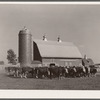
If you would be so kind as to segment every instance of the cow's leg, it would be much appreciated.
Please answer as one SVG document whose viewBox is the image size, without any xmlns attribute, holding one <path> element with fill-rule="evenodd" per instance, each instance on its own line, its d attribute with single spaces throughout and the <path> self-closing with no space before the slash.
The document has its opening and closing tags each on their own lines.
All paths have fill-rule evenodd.
<svg viewBox="0 0 100 100">
<path fill-rule="evenodd" d="M 19 77 L 19 71 L 17 69 L 17 77 Z"/>
<path fill-rule="evenodd" d="M 21 78 L 23 78 L 24 74 L 23 76 L 23 72 L 21 75 Z"/>
<path fill-rule="evenodd" d="M 24 78 L 27 78 L 27 73 L 25 71 L 24 76 Z"/>
<path fill-rule="evenodd" d="M 32 72 L 31 75 L 32 73 L 32 78 L 34 78 L 34 71 L 32 71 Z"/>
<path fill-rule="evenodd" d="M 96 73 L 95 72 L 94 77 L 96 77 Z"/>
<path fill-rule="evenodd" d="M 21 78 L 23 78 L 23 73 L 21 73 Z"/>
<path fill-rule="evenodd" d="M 16 77 L 16 74 L 14 74 L 14 77 Z"/>
<path fill-rule="evenodd" d="M 86 77 L 85 71 L 84 73 L 83 71 L 83 76 Z"/>
<path fill-rule="evenodd" d="M 58 73 L 57 76 L 58 76 L 58 80 L 61 79 L 60 73 Z"/>
<path fill-rule="evenodd" d="M 52 79 L 52 73 L 50 71 L 50 79 Z"/>
<path fill-rule="evenodd" d="M 24 77 L 25 78 L 27 78 L 26 74 Z"/>
<path fill-rule="evenodd" d="M 35 78 L 39 78 L 38 75 L 38 71 L 36 71 L 35 74 Z"/>
<path fill-rule="evenodd" d="M 22 75 L 22 78 L 24 78 L 25 74 L 24 72 Z"/>
<path fill-rule="evenodd" d="M 21 79 L 22 77 L 22 72 L 19 71 L 18 75 Z"/>
<path fill-rule="evenodd" d="M 88 77 L 90 77 L 90 73 L 88 73 Z"/>
<path fill-rule="evenodd" d="M 13 76 L 16 77 L 16 71 L 13 71 Z"/>
<path fill-rule="evenodd" d="M 38 75 L 36 75 L 36 78 L 38 78 Z"/>
<path fill-rule="evenodd" d="M 49 79 L 50 75 L 50 71 L 47 71 L 47 76 Z"/>
<path fill-rule="evenodd" d="M 43 79 L 45 78 L 45 75 L 43 74 L 40 75 L 42 80 Z"/>
<path fill-rule="evenodd" d="M 23 74 L 20 74 L 20 77 L 23 78 Z"/>
<path fill-rule="evenodd" d="M 62 79 L 62 75 L 59 75 L 59 79 L 61 80 Z"/>
</svg>

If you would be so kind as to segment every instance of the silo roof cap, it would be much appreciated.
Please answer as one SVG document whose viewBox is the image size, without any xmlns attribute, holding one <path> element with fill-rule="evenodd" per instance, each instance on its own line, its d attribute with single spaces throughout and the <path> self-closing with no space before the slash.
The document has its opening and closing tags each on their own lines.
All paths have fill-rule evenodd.
<svg viewBox="0 0 100 100">
<path fill-rule="evenodd" d="M 28 30 L 25 26 L 22 30 L 20 30 L 19 34 L 31 34 L 29 30 L 29 28 Z"/>
</svg>

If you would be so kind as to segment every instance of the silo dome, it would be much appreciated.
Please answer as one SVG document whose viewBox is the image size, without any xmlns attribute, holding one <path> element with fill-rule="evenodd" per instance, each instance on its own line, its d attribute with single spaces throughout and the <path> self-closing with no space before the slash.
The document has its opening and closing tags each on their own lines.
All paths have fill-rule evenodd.
<svg viewBox="0 0 100 100">
<path fill-rule="evenodd" d="M 28 30 L 25 26 L 22 30 L 21 29 L 19 33 L 22 34 L 31 34 L 29 30 L 29 28 Z"/>
</svg>

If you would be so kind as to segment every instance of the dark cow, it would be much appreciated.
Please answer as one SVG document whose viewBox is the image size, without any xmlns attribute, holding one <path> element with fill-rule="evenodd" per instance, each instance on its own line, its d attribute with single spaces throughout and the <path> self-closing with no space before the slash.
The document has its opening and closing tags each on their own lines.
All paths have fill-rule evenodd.
<svg viewBox="0 0 100 100">
<path fill-rule="evenodd" d="M 34 73 L 33 71 L 34 78 L 38 78 L 38 67 L 32 68 L 34 69 Z"/>
<path fill-rule="evenodd" d="M 68 69 L 68 72 L 67 77 L 76 77 L 76 68 L 74 67 L 70 67 L 66 69 Z"/>
<path fill-rule="evenodd" d="M 95 68 L 90 68 L 90 75 L 92 76 L 96 76 L 97 70 L 97 68 L 93 67 Z"/>
<path fill-rule="evenodd" d="M 65 72 L 66 72 L 65 68 L 60 66 L 61 67 L 55 66 L 51 66 L 53 67 L 49 67 L 50 75 L 50 79 L 58 77 L 58 79 L 61 79 L 61 76 L 65 76 Z"/>
<path fill-rule="evenodd" d="M 30 68 L 30 71 L 29 69 L 28 74 L 30 74 L 30 77 L 35 78 L 36 78 L 36 75 L 35 68 Z"/>
<path fill-rule="evenodd" d="M 33 76 L 33 71 L 32 73 L 33 69 L 30 67 L 22 67 L 21 70 L 22 68 L 21 73 L 21 78 L 28 78 L 29 73 L 31 73 Z"/>
<path fill-rule="evenodd" d="M 76 69 L 76 75 L 75 73 L 76 77 L 85 77 L 85 71 L 86 73 L 85 68 L 86 67 L 81 66 L 77 66 Z"/>
<path fill-rule="evenodd" d="M 48 67 L 37 67 L 36 69 L 35 67 L 34 73 L 35 71 L 36 78 L 48 78 L 49 76 L 49 71 Z"/>
<path fill-rule="evenodd" d="M 65 77 L 66 73 L 68 72 L 65 67 L 63 67 L 59 66 L 58 69 L 59 67 L 59 72 L 60 76 L 59 74 L 60 78 L 62 77 Z"/>
</svg>

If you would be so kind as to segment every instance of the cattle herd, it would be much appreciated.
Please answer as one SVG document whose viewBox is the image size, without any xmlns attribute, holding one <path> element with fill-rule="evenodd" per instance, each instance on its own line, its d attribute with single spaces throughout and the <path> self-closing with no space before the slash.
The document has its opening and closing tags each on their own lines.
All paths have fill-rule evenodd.
<svg viewBox="0 0 100 100">
<path fill-rule="evenodd" d="M 34 78 L 39 78 L 43 79 L 41 78 L 46 78 L 50 79 L 55 78 L 61 79 L 62 77 L 67 78 L 83 77 L 86 77 L 95 76 L 97 72 L 97 68 L 93 67 L 85 66 L 74 66 L 70 67 L 64 66 L 66 67 L 59 66 L 51 65 L 48 67 L 32 67 L 34 68 L 30 67 L 5 67 L 5 72 L 6 70 L 7 75 L 15 77 L 24 78 L 31 78 L 29 77 Z"/>
</svg>

